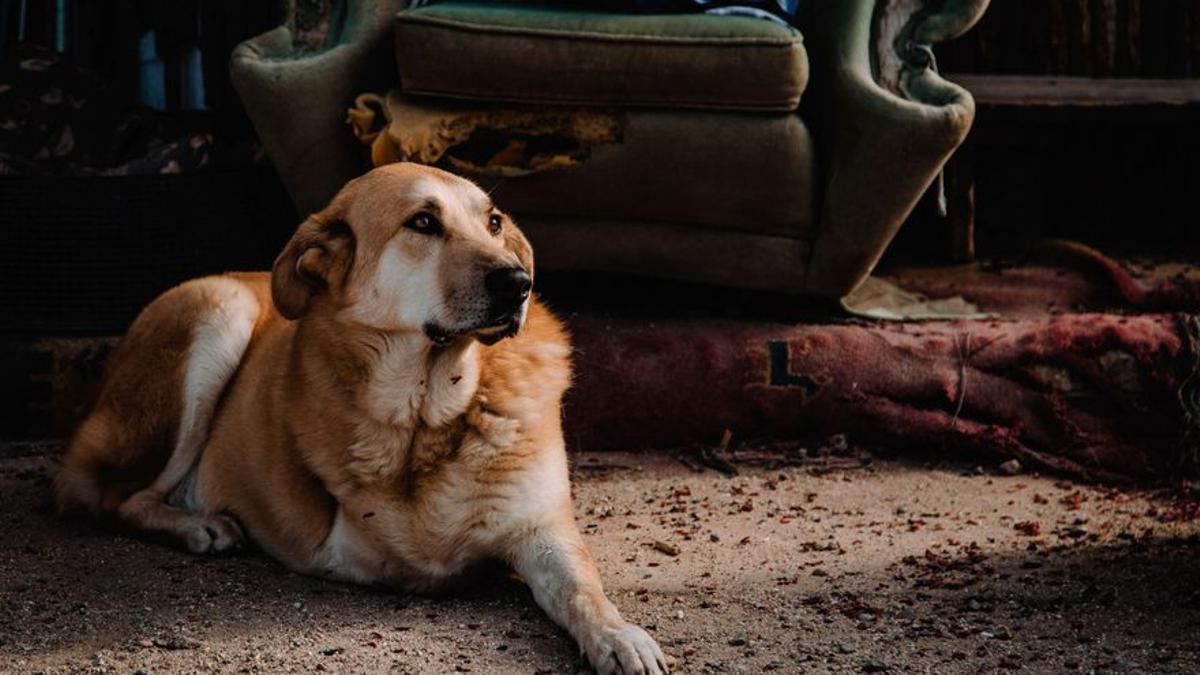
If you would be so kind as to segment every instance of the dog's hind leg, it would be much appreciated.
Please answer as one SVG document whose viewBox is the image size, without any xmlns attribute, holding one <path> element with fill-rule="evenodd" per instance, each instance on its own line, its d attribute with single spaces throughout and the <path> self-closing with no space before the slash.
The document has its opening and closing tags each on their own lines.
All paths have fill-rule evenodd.
<svg viewBox="0 0 1200 675">
<path fill-rule="evenodd" d="M 181 400 L 182 407 L 174 445 L 164 467 L 151 484 L 132 494 L 117 507 L 117 515 L 122 522 L 144 532 L 173 540 L 195 553 L 218 553 L 237 547 L 242 543 L 243 535 L 237 523 L 228 516 L 203 512 L 200 504 L 169 505 L 167 500 L 188 476 L 205 446 L 218 402 L 237 369 L 247 348 L 261 307 L 253 292 L 237 281 L 225 277 L 195 281 L 205 310 L 196 317 L 183 369 Z"/>
</svg>

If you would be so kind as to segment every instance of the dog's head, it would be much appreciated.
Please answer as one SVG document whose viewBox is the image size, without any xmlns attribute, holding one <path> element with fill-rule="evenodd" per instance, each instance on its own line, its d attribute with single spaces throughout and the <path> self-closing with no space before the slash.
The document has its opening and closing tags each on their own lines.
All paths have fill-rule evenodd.
<svg viewBox="0 0 1200 675">
<path fill-rule="evenodd" d="M 470 181 L 431 167 L 402 163 L 379 167 L 346 185 L 326 209 L 304 221 L 273 266 L 272 295 L 279 312 L 292 320 L 312 311 L 387 332 L 420 332 L 441 345 L 469 335 L 489 344 L 516 333 L 525 319 L 533 276 L 533 249 L 512 220 L 494 206 L 487 194 Z"/>
</svg>

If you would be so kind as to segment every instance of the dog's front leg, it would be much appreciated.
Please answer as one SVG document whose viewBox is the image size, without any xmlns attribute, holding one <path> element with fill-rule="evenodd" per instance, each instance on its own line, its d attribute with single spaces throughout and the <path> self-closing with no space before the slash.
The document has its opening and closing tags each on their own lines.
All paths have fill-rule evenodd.
<svg viewBox="0 0 1200 675">
<path fill-rule="evenodd" d="M 532 530 L 518 542 L 512 551 L 510 562 L 531 588 L 537 602 L 555 622 L 567 628 L 578 643 L 595 670 L 602 675 L 613 673 L 647 675 L 667 673 L 666 660 L 659 646 L 643 629 L 624 620 L 616 608 L 605 596 L 596 567 L 572 519 Z"/>
</svg>

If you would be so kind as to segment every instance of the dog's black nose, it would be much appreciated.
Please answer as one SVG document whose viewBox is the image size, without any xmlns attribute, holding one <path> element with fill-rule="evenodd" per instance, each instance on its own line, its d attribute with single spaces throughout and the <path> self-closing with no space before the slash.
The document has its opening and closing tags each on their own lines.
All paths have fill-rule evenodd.
<svg viewBox="0 0 1200 675">
<path fill-rule="evenodd" d="M 487 273 L 484 280 L 485 287 L 494 305 L 506 312 L 514 310 L 529 296 L 532 286 L 532 281 L 529 275 L 522 269 L 518 267 L 496 269 Z"/>
</svg>

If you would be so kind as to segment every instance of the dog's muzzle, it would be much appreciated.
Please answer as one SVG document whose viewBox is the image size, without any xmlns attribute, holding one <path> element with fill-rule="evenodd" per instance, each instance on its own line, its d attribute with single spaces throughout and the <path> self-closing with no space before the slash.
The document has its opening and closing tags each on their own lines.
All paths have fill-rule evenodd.
<svg viewBox="0 0 1200 675">
<path fill-rule="evenodd" d="M 529 296 L 532 288 L 532 279 L 525 270 L 519 267 L 496 268 L 487 273 L 484 278 L 484 286 L 489 298 L 489 320 L 495 320 L 498 324 L 506 317 L 518 315 L 523 304 Z"/>
<path fill-rule="evenodd" d="M 471 327 L 449 328 L 433 323 L 423 325 L 424 334 L 435 344 L 444 345 L 468 334 L 473 335 L 483 344 L 490 345 L 516 334 L 522 326 L 526 313 L 526 304 L 531 294 L 532 280 L 526 271 L 519 267 L 491 269 L 484 277 L 484 288 L 487 299 L 487 308 L 481 321 Z"/>
</svg>

